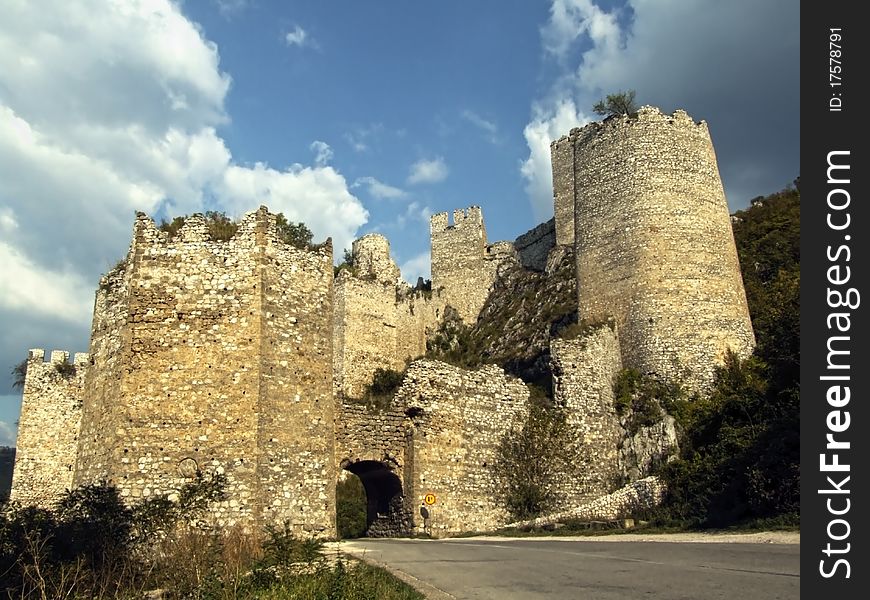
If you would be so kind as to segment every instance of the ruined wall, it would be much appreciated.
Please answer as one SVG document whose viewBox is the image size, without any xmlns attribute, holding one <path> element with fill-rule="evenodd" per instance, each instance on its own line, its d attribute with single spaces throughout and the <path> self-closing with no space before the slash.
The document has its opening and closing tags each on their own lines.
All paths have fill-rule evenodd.
<svg viewBox="0 0 870 600">
<path fill-rule="evenodd" d="M 683 110 L 668 116 L 651 107 L 642 107 L 636 117 L 616 117 L 588 125 L 556 143 L 560 153 L 566 143 L 574 148 L 575 232 L 580 319 L 594 321 L 613 316 L 618 324 L 624 364 L 702 389 L 711 381 L 714 369 L 729 348 L 744 356 L 751 351 L 754 341 L 729 215 L 714 151 L 706 123 L 696 124 Z"/>
<path fill-rule="evenodd" d="M 482 531 L 494 529 L 507 521 L 507 513 L 496 504 L 491 468 L 498 443 L 510 426 L 526 415 L 529 390 L 522 381 L 507 375 L 497 366 L 490 365 L 471 372 L 441 362 L 422 360 L 411 364 L 405 379 L 395 398 L 395 403 L 405 409 L 413 425 L 406 460 L 405 491 L 410 503 L 414 503 L 412 513 L 416 530 L 421 532 L 423 524 L 418 508 L 425 494 L 434 493 L 438 502 L 429 508 L 431 533 L 436 537 L 463 531 Z"/>
<path fill-rule="evenodd" d="M 513 244 L 516 250 L 520 264 L 525 268 L 537 271 L 544 271 L 547 263 L 547 258 L 550 251 L 556 244 L 555 217 L 546 222 L 538 225 L 534 228 L 516 238 Z M 573 210 L 572 212 L 572 228 L 573 232 Z"/>
<path fill-rule="evenodd" d="M 77 353 L 72 364 L 68 362 L 69 352 L 52 350 L 49 362 L 44 362 L 44 350 L 34 349 L 29 351 L 17 441 L 12 486 L 11 499 L 23 504 L 51 508 L 66 490 L 73 488 L 75 457 L 81 419 L 81 406 L 84 376 L 89 360 L 88 354 Z"/>
<path fill-rule="evenodd" d="M 403 370 L 407 360 L 422 356 L 425 352 L 427 335 L 437 324 L 443 309 L 441 294 L 414 291 L 400 279 L 400 271 L 390 257 L 389 242 L 380 234 L 369 234 L 353 242 L 354 274 L 347 270 L 342 270 L 335 282 L 334 355 L 334 368 L 337 393 L 350 398 L 362 398 L 376 368 Z"/>
<path fill-rule="evenodd" d="M 573 129 L 570 134 L 552 142 L 550 147 L 554 203 L 554 218 L 555 240 L 557 245 L 574 245 L 575 181 L 575 150 L 574 145 L 577 129 Z"/>
<path fill-rule="evenodd" d="M 403 468 L 406 442 L 406 415 L 402 409 L 380 410 L 374 407 L 352 402 L 342 402 L 338 407 L 335 423 L 336 435 L 336 464 L 343 468 L 352 463 L 369 460 L 390 464 L 399 469 Z"/>
<path fill-rule="evenodd" d="M 570 509 L 522 522 L 511 523 L 510 527 L 523 528 L 541 528 L 570 520 L 589 521 L 608 521 L 633 516 L 639 513 L 643 514 L 648 509 L 659 505 L 663 502 L 666 491 L 666 487 L 663 481 L 653 475 L 630 483 L 611 493 L 574 507 Z"/>
<path fill-rule="evenodd" d="M 379 234 L 367 234 L 353 241 L 352 248 L 353 265 L 359 277 L 363 279 L 370 279 L 387 284 L 394 285 L 398 284 L 401 280 L 400 270 L 390 256 L 390 244 L 386 237 Z"/>
<path fill-rule="evenodd" d="M 335 368 L 337 389 L 341 395 L 353 398 L 361 398 L 372 379 L 372 375 L 377 368 L 401 369 L 405 363 L 399 358 L 396 346 L 397 334 L 396 288 L 394 284 L 358 279 L 344 270 L 335 282 L 335 347 L 336 357 Z"/>
<path fill-rule="evenodd" d="M 198 469 L 227 475 L 229 499 L 217 508 L 215 518 L 222 523 L 290 522 L 297 529 L 330 532 L 334 530 L 334 413 L 332 389 L 332 261 L 330 244 L 316 251 L 299 250 L 279 240 L 274 216 L 262 208 L 244 218 L 230 241 L 212 241 L 202 217 L 190 216 L 176 238 L 169 240 L 145 215 L 139 214 L 125 268 L 102 282 L 98 296 L 92 338 L 95 365 L 92 371 L 93 390 L 85 397 L 82 438 L 76 473 L 77 484 L 105 478 L 118 486 L 123 497 L 137 498 L 179 489 Z"/>
<path fill-rule="evenodd" d="M 621 475 L 618 466 L 618 449 L 624 433 L 617 416 L 614 402 L 613 381 L 621 369 L 619 341 L 615 332 L 607 325 L 601 325 L 574 339 L 553 339 L 550 344 L 555 406 L 566 411 L 566 418 L 583 440 L 585 465 L 579 477 L 565 478 L 560 487 L 560 507 L 567 508 L 609 493 Z"/>
<path fill-rule="evenodd" d="M 335 534 L 335 486 L 336 474 L 335 453 L 332 337 L 333 325 L 333 262 L 331 241 L 317 251 L 300 250 L 277 239 L 273 216 L 262 211 L 257 213 L 256 228 L 258 247 L 263 263 L 261 267 L 261 308 L 263 320 L 260 341 L 261 372 L 258 412 L 258 486 L 263 509 L 262 522 L 279 524 L 288 520 L 296 531 L 326 535 Z"/>
<path fill-rule="evenodd" d="M 442 300 L 455 308 L 466 323 L 471 324 L 475 322 L 486 299 L 499 268 L 508 261 L 516 260 L 516 253 L 511 244 L 504 242 L 488 246 L 481 208 L 473 205 L 465 210 L 454 210 L 453 223 L 449 222 L 448 213 L 438 213 L 430 217 L 432 290 L 442 290 Z"/>
</svg>

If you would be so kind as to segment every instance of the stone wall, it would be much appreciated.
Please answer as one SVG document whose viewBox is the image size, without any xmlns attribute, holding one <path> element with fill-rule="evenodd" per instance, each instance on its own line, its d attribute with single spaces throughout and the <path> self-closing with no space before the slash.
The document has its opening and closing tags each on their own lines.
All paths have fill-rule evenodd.
<svg viewBox="0 0 870 600">
<path fill-rule="evenodd" d="M 351 402 L 342 402 L 336 420 L 336 463 L 343 469 L 358 476 L 366 491 L 368 506 L 368 526 L 366 535 L 370 537 L 392 537 L 411 534 L 411 512 L 415 503 L 405 492 L 406 461 L 410 422 L 401 408 L 382 409 Z"/>
<path fill-rule="evenodd" d="M 651 476 L 630 483 L 610 494 L 605 495 L 571 509 L 547 515 L 528 521 L 511 523 L 509 527 L 520 528 L 539 528 L 570 520 L 589 521 L 608 521 L 631 516 L 638 512 L 657 506 L 662 503 L 666 490 L 666 485 L 657 477 Z"/>
<path fill-rule="evenodd" d="M 438 325 L 444 306 L 441 293 L 415 290 L 401 280 L 399 270 L 391 258 L 389 242 L 380 234 L 369 234 L 353 242 L 353 272 L 343 269 L 335 280 L 334 329 L 333 337 L 335 385 L 336 393 L 348 398 L 361 398 L 372 381 L 373 374 L 377 368 L 403 370 L 407 362 L 425 354 L 427 337 Z M 490 261 L 482 261 L 482 266 L 493 265 L 502 257 L 498 250 L 491 252 Z"/>
<path fill-rule="evenodd" d="M 400 283 L 401 279 L 400 270 L 391 258 L 389 241 L 382 235 L 374 233 L 365 235 L 353 241 L 352 248 L 353 266 L 359 277 L 366 279 L 371 279 L 385 284 L 396 285 Z"/>
<path fill-rule="evenodd" d="M 546 222 L 538 225 L 534 228 L 516 238 L 513 244 L 516 250 L 520 264 L 525 268 L 537 271 L 544 271 L 547 263 L 547 258 L 550 251 L 556 244 L 555 217 Z M 572 213 L 572 225 L 573 223 L 573 211 Z"/>
<path fill-rule="evenodd" d="M 221 523 L 290 523 L 297 530 L 334 533 L 334 402 L 332 386 L 332 244 L 314 251 L 300 250 L 279 240 L 274 217 L 263 208 L 246 216 L 230 241 L 212 241 L 202 216 L 189 216 L 175 239 L 168 239 L 145 215 L 139 214 L 125 267 L 104 279 L 97 300 L 91 344 L 95 365 L 90 371 L 84 404 L 83 431 L 76 472 L 76 484 L 106 479 L 118 486 L 123 497 L 137 498 L 176 490 L 199 470 L 227 475 L 229 499 L 216 508 L 215 519 Z"/>
<path fill-rule="evenodd" d="M 380 410 L 375 407 L 353 402 L 341 402 L 335 419 L 336 441 L 336 464 L 343 468 L 360 461 L 377 461 L 401 469 L 404 465 L 404 460 L 406 441 L 406 415 L 402 409 Z"/>
<path fill-rule="evenodd" d="M 617 416 L 614 402 L 613 383 L 621 368 L 619 341 L 611 326 L 605 324 L 595 327 L 576 339 L 553 339 L 550 344 L 555 406 L 566 412 L 566 418 L 583 440 L 585 467 L 579 477 L 567 479 L 561 484 L 559 507 L 566 508 L 576 506 L 580 502 L 586 502 L 611 492 L 620 475 L 617 461 L 618 449 L 624 433 Z"/>
<path fill-rule="evenodd" d="M 404 357 L 400 357 L 397 348 L 397 327 L 396 285 L 354 277 L 347 271 L 342 271 L 335 282 L 335 314 L 334 318 L 335 370 L 336 388 L 339 394 L 352 398 L 361 398 L 372 379 L 373 374 L 377 368 L 401 369 L 404 365 Z"/>
<path fill-rule="evenodd" d="M 411 364 L 394 402 L 408 414 L 412 425 L 405 466 L 405 492 L 412 509 L 415 531 L 422 532 L 424 524 L 419 509 L 425 494 L 434 494 L 437 502 L 427 509 L 430 514 L 429 525 L 432 535 L 438 537 L 463 531 L 483 531 L 495 529 L 507 521 L 507 514 L 496 502 L 491 467 L 499 441 L 512 424 L 525 417 L 528 406 L 528 389 L 522 381 L 507 375 L 498 366 L 489 365 L 472 372 L 437 361 L 420 360 Z"/>
<path fill-rule="evenodd" d="M 23 504 L 51 508 L 66 490 L 73 488 L 75 458 L 80 426 L 83 384 L 89 361 L 88 354 L 76 353 L 73 363 L 69 363 L 69 352 L 52 350 L 49 362 L 44 362 L 44 350 L 34 349 L 29 351 L 15 457 L 11 499 Z"/>
<path fill-rule="evenodd" d="M 594 321 L 613 316 L 618 324 L 624 365 L 699 389 L 710 383 L 715 366 L 722 362 L 728 348 L 744 356 L 751 351 L 754 341 L 729 215 L 714 151 L 706 123 L 696 123 L 682 110 L 668 116 L 651 107 L 642 107 L 635 117 L 614 117 L 579 129 L 555 143 L 554 152 L 568 144 L 574 151 L 575 225 L 579 318 Z M 559 217 L 555 220 L 559 236 Z"/>
</svg>

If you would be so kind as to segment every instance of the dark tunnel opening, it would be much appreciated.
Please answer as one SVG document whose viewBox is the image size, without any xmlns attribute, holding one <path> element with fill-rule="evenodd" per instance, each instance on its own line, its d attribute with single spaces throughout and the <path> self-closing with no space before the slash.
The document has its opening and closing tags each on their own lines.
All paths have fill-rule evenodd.
<svg viewBox="0 0 870 600">
<path fill-rule="evenodd" d="M 366 537 L 389 537 L 407 534 L 410 528 L 410 524 L 405 514 L 404 500 L 401 480 L 393 470 L 383 463 L 376 461 L 367 460 L 349 464 L 343 468 L 358 477 L 361 481 L 366 494 Z"/>
</svg>

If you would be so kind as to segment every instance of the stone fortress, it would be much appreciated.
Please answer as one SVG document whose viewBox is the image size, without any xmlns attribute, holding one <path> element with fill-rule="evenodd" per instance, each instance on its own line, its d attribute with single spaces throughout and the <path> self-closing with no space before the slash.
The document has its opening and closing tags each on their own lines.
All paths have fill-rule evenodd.
<svg viewBox="0 0 870 600">
<path fill-rule="evenodd" d="M 579 473 L 564 478 L 560 508 L 585 518 L 614 518 L 635 503 L 654 502 L 662 491 L 654 478 L 645 478 L 652 457 L 674 451 L 673 420 L 629 436 L 614 410 L 613 380 L 624 366 L 704 389 L 729 348 L 741 356 L 751 352 L 754 342 L 727 206 L 708 129 L 678 109 L 672 116 L 644 106 L 636 115 L 610 118 L 575 130 L 551 144 L 555 217 L 511 242 L 488 243 L 481 209 L 473 207 L 431 216 L 432 286 L 428 292 L 403 284 L 384 237 L 372 233 L 353 242 L 353 268 L 334 275 L 331 241 L 314 250 L 302 250 L 280 241 L 275 218 L 264 207 L 245 216 L 231 240 L 213 241 L 201 216 L 191 216 L 173 239 L 140 212 L 126 259 L 102 278 L 96 296 L 89 353 L 70 356 L 65 352 L 29 351 L 11 499 L 48 506 L 67 488 L 107 480 L 128 500 L 174 492 L 199 471 L 227 476 L 227 499 L 214 508 L 215 523 L 248 526 L 287 522 L 300 533 L 335 535 L 335 485 L 345 470 L 361 477 L 369 503 L 369 535 L 400 535 L 427 530 L 437 536 L 495 529 L 510 520 L 494 495 L 491 469 L 499 439 L 529 411 L 530 391 L 523 381 L 490 364 L 472 371 L 421 357 L 449 306 L 468 324 L 475 323 L 492 287 L 506 268 L 521 268 L 549 273 L 560 260 L 575 260 L 578 318 L 594 325 L 578 338 L 550 340 L 554 401 L 581 435 L 591 459 Z M 405 370 L 404 380 L 385 410 L 359 403 L 377 368 Z M 419 506 L 427 493 L 436 497 L 425 524 Z M 626 448 L 638 454 L 627 461 Z M 614 490 L 619 478 L 628 486 Z"/>
</svg>

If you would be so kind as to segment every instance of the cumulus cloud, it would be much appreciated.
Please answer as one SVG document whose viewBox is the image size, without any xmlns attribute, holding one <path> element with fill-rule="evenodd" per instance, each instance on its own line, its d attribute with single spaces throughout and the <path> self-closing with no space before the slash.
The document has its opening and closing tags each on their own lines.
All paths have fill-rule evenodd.
<svg viewBox="0 0 870 600">
<path fill-rule="evenodd" d="M 403 279 L 411 285 L 416 285 L 418 277 L 423 277 L 423 279 L 430 279 L 431 263 L 430 251 L 427 251 L 412 257 L 399 265 Z"/>
<path fill-rule="evenodd" d="M 274 212 L 282 212 L 290 221 L 301 221 L 307 224 L 318 240 L 331 235 L 335 248 L 349 247 L 357 229 L 367 221 L 368 214 L 356 197 L 349 192 L 346 179 L 331 166 L 311 167 L 295 164 L 285 170 L 278 170 L 259 162 L 251 168 L 232 165 L 227 168 L 221 181 L 215 185 L 215 192 L 222 205 L 237 215 L 253 209 L 262 204 L 266 205 Z"/>
<path fill-rule="evenodd" d="M 526 182 L 525 188 L 531 202 L 534 216 L 538 222 L 548 219 L 553 212 L 552 173 L 550 151 L 550 143 L 568 132 L 571 128 L 579 126 L 591 120 L 588 116 L 579 111 L 571 99 L 562 99 L 552 108 L 540 106 L 535 109 L 536 115 L 524 129 L 524 136 L 529 149 L 529 157 L 521 164 L 520 171 Z"/>
<path fill-rule="evenodd" d="M 88 319 L 92 310 L 93 282 L 85 281 L 83 277 L 68 267 L 58 270 L 41 269 L 19 251 L 8 244 L 0 240 L 0 264 L 4 264 L 0 276 L 0 308 L 30 313 L 47 314 L 75 323 Z"/>
<path fill-rule="evenodd" d="M 220 69 L 219 48 L 169 0 L 114 2 L 56 0 L 50 3 L 14 3 L 4 9 L 0 40 L 0 235 L 0 320 L 17 324 L 20 338 L 3 345 L 0 364 L 15 364 L 16 357 L 4 355 L 31 346 L 31 335 L 48 319 L 61 324 L 50 333 L 82 348 L 98 277 L 127 251 L 135 210 L 174 215 L 210 209 L 225 210 L 236 216 L 263 204 L 309 226 L 320 240 L 331 235 L 340 249 L 369 217 L 340 172 L 327 164 L 332 150 L 324 142 L 314 142 L 314 164 L 276 168 L 260 163 L 249 166 L 238 165 L 217 130 L 229 120 L 224 104 L 232 78 Z M 73 328 L 73 320 L 81 320 L 85 325 Z"/>
<path fill-rule="evenodd" d="M 11 208 L 7 207 L 0 207 L 0 231 L 7 234 L 18 228 L 18 223 Z"/>
<path fill-rule="evenodd" d="M 288 46 L 299 46 L 297 47 L 309 46 L 313 43 L 308 33 L 300 26 L 296 25 L 293 31 L 286 33 L 285 40 Z"/>
<path fill-rule="evenodd" d="M 326 165 L 333 157 L 333 152 L 330 146 L 326 143 L 322 141 L 316 140 L 310 145 L 310 149 L 315 153 L 315 164 L 320 165 Z"/>
<path fill-rule="evenodd" d="M 351 187 L 355 188 L 365 185 L 370 196 L 380 199 L 395 199 L 404 197 L 407 194 L 404 190 L 384 183 L 373 177 L 362 177 L 357 179 Z"/>
<path fill-rule="evenodd" d="M 608 93 L 633 88 L 640 103 L 656 105 L 669 112 L 682 107 L 697 120 L 708 120 L 726 190 L 733 209 L 743 205 L 753 196 L 777 191 L 799 174 L 799 12 L 789 0 L 718 2 L 714 0 L 673 1 L 629 0 L 624 7 L 605 10 L 592 0 L 552 0 L 549 19 L 540 31 L 544 54 L 557 62 L 560 71 L 547 94 L 536 101 L 526 132 L 530 155 L 522 167 L 533 206 L 538 210 L 544 199 L 544 187 L 532 184 L 526 172 L 544 172 L 531 167 L 545 121 L 552 119 L 571 101 L 579 116 Z M 554 133 L 561 136 L 582 120 Z"/>
<path fill-rule="evenodd" d="M 577 41 L 586 36 L 598 49 L 612 53 L 619 48 L 621 34 L 615 12 L 607 12 L 598 7 L 592 0 L 553 0 L 550 11 L 550 18 L 541 31 L 542 43 L 545 50 L 559 58 L 564 59 Z"/>
<path fill-rule="evenodd" d="M 435 183 L 445 180 L 448 176 L 449 170 L 442 156 L 431 159 L 421 159 L 411 165 L 410 169 L 410 173 L 407 179 L 408 184 Z"/>
</svg>

